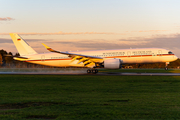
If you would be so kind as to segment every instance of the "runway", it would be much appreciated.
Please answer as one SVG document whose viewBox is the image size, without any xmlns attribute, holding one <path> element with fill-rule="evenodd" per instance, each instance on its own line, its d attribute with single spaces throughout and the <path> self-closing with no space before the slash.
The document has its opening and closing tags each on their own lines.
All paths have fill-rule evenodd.
<svg viewBox="0 0 180 120">
<path fill-rule="evenodd" d="M 180 73 L 135 73 L 121 72 L 123 73 L 119 72 L 101 72 L 96 74 L 90 73 L 91 74 L 83 73 L 79 73 L 81 72 L 76 73 L 75 71 L 75 73 L 69 72 L 71 73 L 64 72 L 66 73 L 60 72 L 0 72 L 0 75 L 98 75 L 107 76 L 105 75 L 110 76 L 180 76 Z"/>
</svg>

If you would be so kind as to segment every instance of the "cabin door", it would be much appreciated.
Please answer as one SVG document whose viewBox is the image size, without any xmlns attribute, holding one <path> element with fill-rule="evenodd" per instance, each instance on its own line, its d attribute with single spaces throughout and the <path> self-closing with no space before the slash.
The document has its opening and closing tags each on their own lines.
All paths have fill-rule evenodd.
<svg viewBox="0 0 180 120">
<path fill-rule="evenodd" d="M 45 55 L 42 55 L 41 57 L 41 61 L 44 62 L 45 60 Z"/>
<path fill-rule="evenodd" d="M 128 51 L 127 53 L 127 57 L 131 57 L 131 51 Z"/>
<path fill-rule="evenodd" d="M 162 50 L 159 50 L 158 53 L 158 54 L 161 58 L 162 54 Z"/>
</svg>

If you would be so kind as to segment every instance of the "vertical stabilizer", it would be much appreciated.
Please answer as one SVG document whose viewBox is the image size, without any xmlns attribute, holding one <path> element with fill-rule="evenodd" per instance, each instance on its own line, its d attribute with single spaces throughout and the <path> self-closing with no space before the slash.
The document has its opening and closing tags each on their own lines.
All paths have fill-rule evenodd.
<svg viewBox="0 0 180 120">
<path fill-rule="evenodd" d="M 16 47 L 16 48 L 21 56 L 35 54 L 37 54 L 37 52 L 32 49 L 25 40 L 22 39 L 18 34 L 14 33 L 10 33 L 10 35 Z"/>
</svg>

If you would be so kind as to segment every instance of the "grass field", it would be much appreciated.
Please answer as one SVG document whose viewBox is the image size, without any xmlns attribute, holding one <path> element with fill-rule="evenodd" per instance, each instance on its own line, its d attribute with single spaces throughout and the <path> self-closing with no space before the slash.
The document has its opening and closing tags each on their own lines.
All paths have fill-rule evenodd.
<svg viewBox="0 0 180 120">
<path fill-rule="evenodd" d="M 69 119 L 129 119 L 180 119 L 180 76 L 82 76 L 73 76 L 51 75 L 0 75 L 0 119 Z"/>
</svg>

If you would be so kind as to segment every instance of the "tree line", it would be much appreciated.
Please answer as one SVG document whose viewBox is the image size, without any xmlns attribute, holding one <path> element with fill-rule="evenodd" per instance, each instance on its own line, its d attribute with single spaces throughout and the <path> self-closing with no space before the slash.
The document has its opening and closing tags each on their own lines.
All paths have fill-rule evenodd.
<svg viewBox="0 0 180 120">
<path fill-rule="evenodd" d="M 21 61 L 14 60 L 12 56 L 16 56 L 20 56 L 19 53 L 17 53 L 14 55 L 11 53 L 13 52 L 8 52 L 2 49 L 1 51 L 0 49 L 0 67 L 9 68 L 13 67 L 18 68 L 53 68 L 55 67 L 47 66 L 39 65 L 25 62 Z M 129 64 L 123 65 L 123 68 L 128 68 L 129 65 L 130 67 L 131 68 L 163 68 L 165 67 L 165 63 L 153 63 L 151 64 Z M 178 60 L 171 62 L 168 66 L 168 68 L 180 68 L 180 59 L 176 59 Z"/>
<path fill-rule="evenodd" d="M 45 66 L 41 65 L 33 64 L 21 61 L 14 60 L 13 57 L 17 57 L 20 56 L 19 53 L 15 53 L 13 56 L 12 52 L 8 52 L 2 49 L 1 51 L 0 49 L 0 67 L 3 68 L 1 67 L 6 68 L 55 68 L 53 67 Z"/>
</svg>

